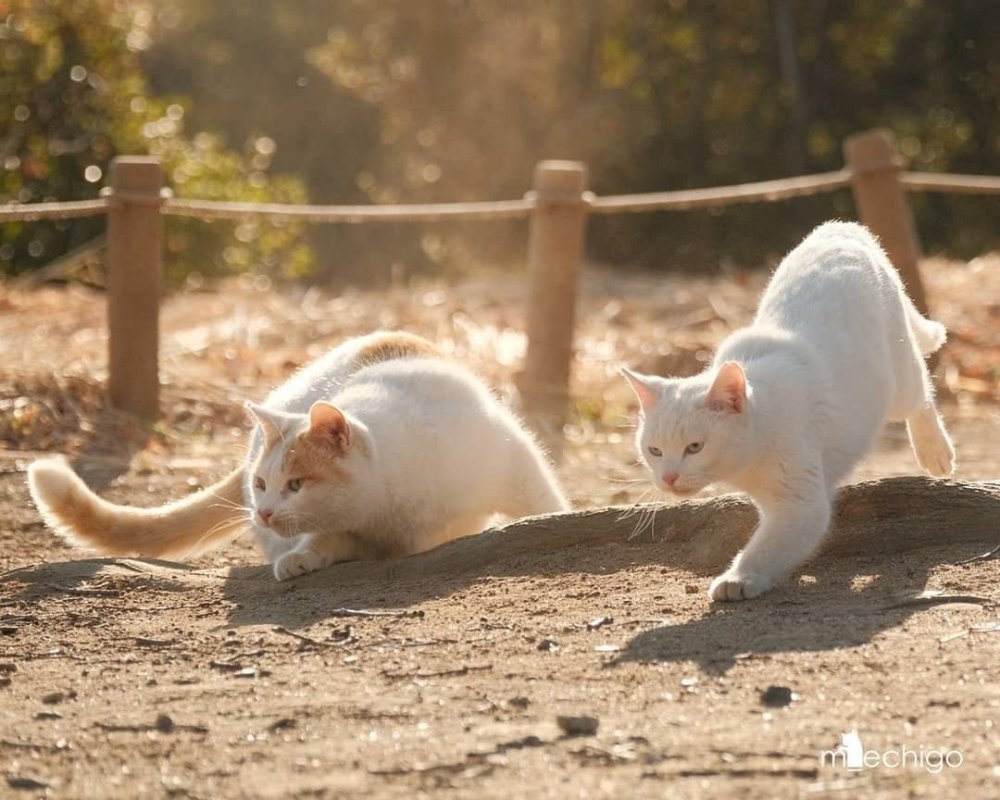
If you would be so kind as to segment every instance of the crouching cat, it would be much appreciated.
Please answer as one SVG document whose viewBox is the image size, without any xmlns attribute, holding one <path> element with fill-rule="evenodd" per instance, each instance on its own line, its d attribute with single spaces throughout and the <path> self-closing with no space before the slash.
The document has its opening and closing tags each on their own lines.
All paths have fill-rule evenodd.
<svg viewBox="0 0 1000 800">
<path fill-rule="evenodd" d="M 810 557 L 829 527 L 835 488 L 870 449 L 884 420 L 905 420 L 917 462 L 932 476 L 947 476 L 953 472 L 954 452 L 935 405 L 932 387 L 924 359 L 944 343 L 945 328 L 917 313 L 892 265 L 869 230 L 854 223 L 829 222 L 818 227 L 782 261 L 770 282 L 751 325 L 730 335 L 722 344 L 706 372 L 693 378 L 669 379 L 622 371 L 639 399 L 642 417 L 636 443 L 657 487 L 683 497 L 721 480 L 748 494 L 760 512 L 760 523 L 747 545 L 712 583 L 709 596 L 718 601 L 746 600 L 767 591 Z"/>
<path fill-rule="evenodd" d="M 48 526 L 71 539 L 104 553 L 149 556 L 191 556 L 234 537 L 249 524 L 278 581 L 317 570 L 337 561 L 409 555 L 481 530 L 494 513 L 517 517 L 567 510 L 568 504 L 545 458 L 526 428 L 469 371 L 440 357 L 431 343 L 405 333 L 378 333 L 345 342 L 293 376 L 259 405 L 247 404 L 255 424 L 245 465 L 211 487 L 161 508 L 143 509 L 116 506 L 98 497 L 61 461 L 47 460 L 32 464 L 27 475 L 31 494 Z"/>
</svg>

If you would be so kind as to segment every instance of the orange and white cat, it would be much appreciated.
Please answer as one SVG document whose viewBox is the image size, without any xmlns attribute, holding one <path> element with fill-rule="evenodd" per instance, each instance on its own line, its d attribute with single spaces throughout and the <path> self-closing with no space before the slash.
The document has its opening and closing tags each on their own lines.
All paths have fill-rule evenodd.
<svg viewBox="0 0 1000 800">
<path fill-rule="evenodd" d="M 898 274 L 871 233 L 861 225 L 831 221 L 818 227 L 781 262 L 764 294 L 753 323 L 726 338 L 706 373 L 676 380 L 623 371 L 640 402 L 642 417 L 636 443 L 657 487 L 683 497 L 721 480 L 748 494 L 760 512 L 760 525 L 728 570 L 711 582 L 710 595 L 720 601 L 748 599 L 765 592 L 809 558 L 828 529 L 836 487 L 869 450 L 886 419 L 906 420 L 916 460 L 930 475 L 947 476 L 953 472 L 954 452 L 935 405 L 932 385 L 923 359 L 944 343 L 945 328 L 919 314 L 906 294 Z"/>
<path fill-rule="evenodd" d="M 470 371 L 441 357 L 431 343 L 406 333 L 378 333 L 347 341 L 297 373 L 259 405 L 247 404 L 255 423 L 246 464 L 215 485 L 161 508 L 144 509 L 116 506 L 98 497 L 60 460 L 43 460 L 30 465 L 28 480 L 31 495 L 48 525 L 72 540 L 108 554 L 176 557 L 200 553 L 237 535 L 250 524 L 279 581 L 310 572 L 338 561 L 402 556 L 430 549 L 444 542 L 481 531 L 493 514 L 520 517 L 567 510 L 568 504 L 545 457 L 527 430 Z"/>
</svg>

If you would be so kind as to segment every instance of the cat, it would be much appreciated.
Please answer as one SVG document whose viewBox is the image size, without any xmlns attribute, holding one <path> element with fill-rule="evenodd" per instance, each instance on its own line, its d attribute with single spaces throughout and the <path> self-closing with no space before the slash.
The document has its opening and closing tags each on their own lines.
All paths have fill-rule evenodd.
<svg viewBox="0 0 1000 800">
<path fill-rule="evenodd" d="M 157 509 L 118 507 L 94 495 L 68 466 L 57 460 L 40 460 L 29 466 L 28 481 L 31 495 L 47 525 L 71 539 L 104 553 L 158 557 L 195 555 L 236 536 L 249 524 L 278 581 L 315 571 L 337 561 L 406 556 L 482 530 L 491 516 L 523 517 L 567 510 L 568 503 L 542 451 L 524 427 L 470 371 L 443 358 L 430 342 L 407 333 L 383 332 L 348 340 L 291 377 L 260 405 L 246 404 L 254 425 L 245 466 L 196 494 Z"/>
<path fill-rule="evenodd" d="M 954 450 L 935 405 L 933 389 L 924 358 L 944 344 L 945 327 L 920 315 L 905 292 L 902 282 L 874 236 L 858 223 L 830 222 L 820 225 L 783 259 L 770 281 L 751 325 L 728 336 L 703 375 L 673 380 L 622 370 L 638 399 L 641 417 L 636 439 L 640 458 L 650 470 L 654 486 L 678 496 L 688 496 L 720 480 L 747 494 L 759 509 L 760 523 L 747 545 L 710 585 L 709 594 L 716 602 L 749 599 L 764 593 L 808 559 L 827 531 L 836 488 L 870 449 L 885 420 L 905 420 L 917 462 L 932 476 L 949 476 L 954 470 Z"/>
</svg>

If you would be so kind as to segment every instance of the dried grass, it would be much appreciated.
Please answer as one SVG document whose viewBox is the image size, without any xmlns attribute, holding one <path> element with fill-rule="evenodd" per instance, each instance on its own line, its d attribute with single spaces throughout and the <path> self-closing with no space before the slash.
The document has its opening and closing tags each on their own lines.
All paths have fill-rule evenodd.
<svg viewBox="0 0 1000 800">
<path fill-rule="evenodd" d="M 508 398 L 516 401 L 515 378 L 524 354 L 525 280 L 501 275 L 451 285 L 434 282 L 377 292 L 350 291 L 336 296 L 319 288 L 275 290 L 266 280 L 245 277 L 220 286 L 216 291 L 174 294 L 165 301 L 162 312 L 161 368 L 165 419 L 151 440 L 154 447 L 171 449 L 175 443 L 193 438 L 226 439 L 228 452 L 244 426 L 242 400 L 260 398 L 298 367 L 347 337 L 380 328 L 402 328 L 427 337 L 474 368 Z M 725 279 L 685 278 L 590 268 L 585 272 L 578 309 L 577 348 L 573 387 L 574 413 L 569 427 L 564 475 L 596 471 L 610 481 L 629 479 L 632 398 L 616 374 L 620 363 L 663 374 L 691 374 L 699 371 L 727 332 L 749 321 L 766 276 L 738 273 Z M 100 452 L 143 447 L 151 435 L 126 417 L 107 411 L 104 401 L 106 335 L 103 293 L 79 286 L 26 289 L 0 284 L 0 447 L 10 451 Z M 941 397 L 967 407 L 1000 404 L 1000 253 L 963 263 L 930 258 L 922 267 L 935 316 L 948 326 L 951 335 L 937 365 Z"/>
</svg>

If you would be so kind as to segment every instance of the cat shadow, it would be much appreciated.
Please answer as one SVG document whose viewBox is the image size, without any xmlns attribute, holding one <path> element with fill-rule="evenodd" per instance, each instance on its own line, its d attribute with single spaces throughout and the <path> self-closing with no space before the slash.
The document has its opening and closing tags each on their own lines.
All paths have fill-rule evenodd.
<svg viewBox="0 0 1000 800">
<path fill-rule="evenodd" d="M 695 662 L 705 674 L 723 675 L 744 658 L 766 659 L 784 652 L 829 651 L 865 645 L 882 632 L 904 624 L 911 616 L 930 604 L 923 594 L 932 568 L 978 553 L 983 548 L 971 544 L 960 548 L 949 546 L 872 559 L 821 556 L 803 572 L 762 597 L 742 603 L 712 603 L 705 614 L 695 619 L 666 623 L 632 636 L 606 665 L 608 669 L 630 662 L 646 663 Z M 277 582 L 262 576 L 259 569 L 233 569 L 221 588 L 231 602 L 228 626 L 277 625 L 296 630 L 329 620 L 334 608 L 379 610 L 412 608 L 427 600 L 452 596 L 479 581 L 495 577 L 558 577 L 575 573 L 609 575 L 638 566 L 664 564 L 661 552 L 637 553 L 637 548 L 617 548 L 631 551 L 617 558 L 610 552 L 580 552 L 572 559 L 553 559 L 548 563 L 509 563 L 449 576 L 431 574 L 395 582 L 391 563 L 364 564 L 363 578 L 351 569 L 355 564 L 334 565 L 328 571 L 299 581 Z M 701 589 L 707 589 L 708 577 L 691 576 Z M 331 582 L 328 578 L 340 573 L 343 579 Z M 543 583 L 538 589 L 551 599 Z M 678 589 L 686 580 L 673 580 Z"/>
<path fill-rule="evenodd" d="M 13 569 L 0 575 L 0 584 L 14 584 L 18 586 L 16 592 L 9 595 L 10 600 L 34 603 L 52 598 L 73 597 L 88 598 L 120 596 L 138 587 L 160 591 L 181 592 L 191 588 L 187 576 L 198 571 L 194 566 L 157 559 L 131 559 L 107 557 L 62 561 L 54 561 Z"/>
<path fill-rule="evenodd" d="M 796 576 L 762 597 L 742 603 L 714 603 L 703 617 L 674 624 L 666 624 L 635 634 L 606 666 L 613 667 L 629 662 L 650 663 L 695 662 L 705 674 L 723 675 L 741 660 L 767 660 L 779 653 L 840 650 L 864 645 L 884 631 L 901 626 L 917 612 L 949 598 L 925 592 L 930 571 L 937 565 L 953 563 L 964 555 L 973 555 L 982 549 L 970 546 L 964 554 L 951 547 L 913 552 L 902 558 L 865 559 L 821 558 Z"/>
</svg>

